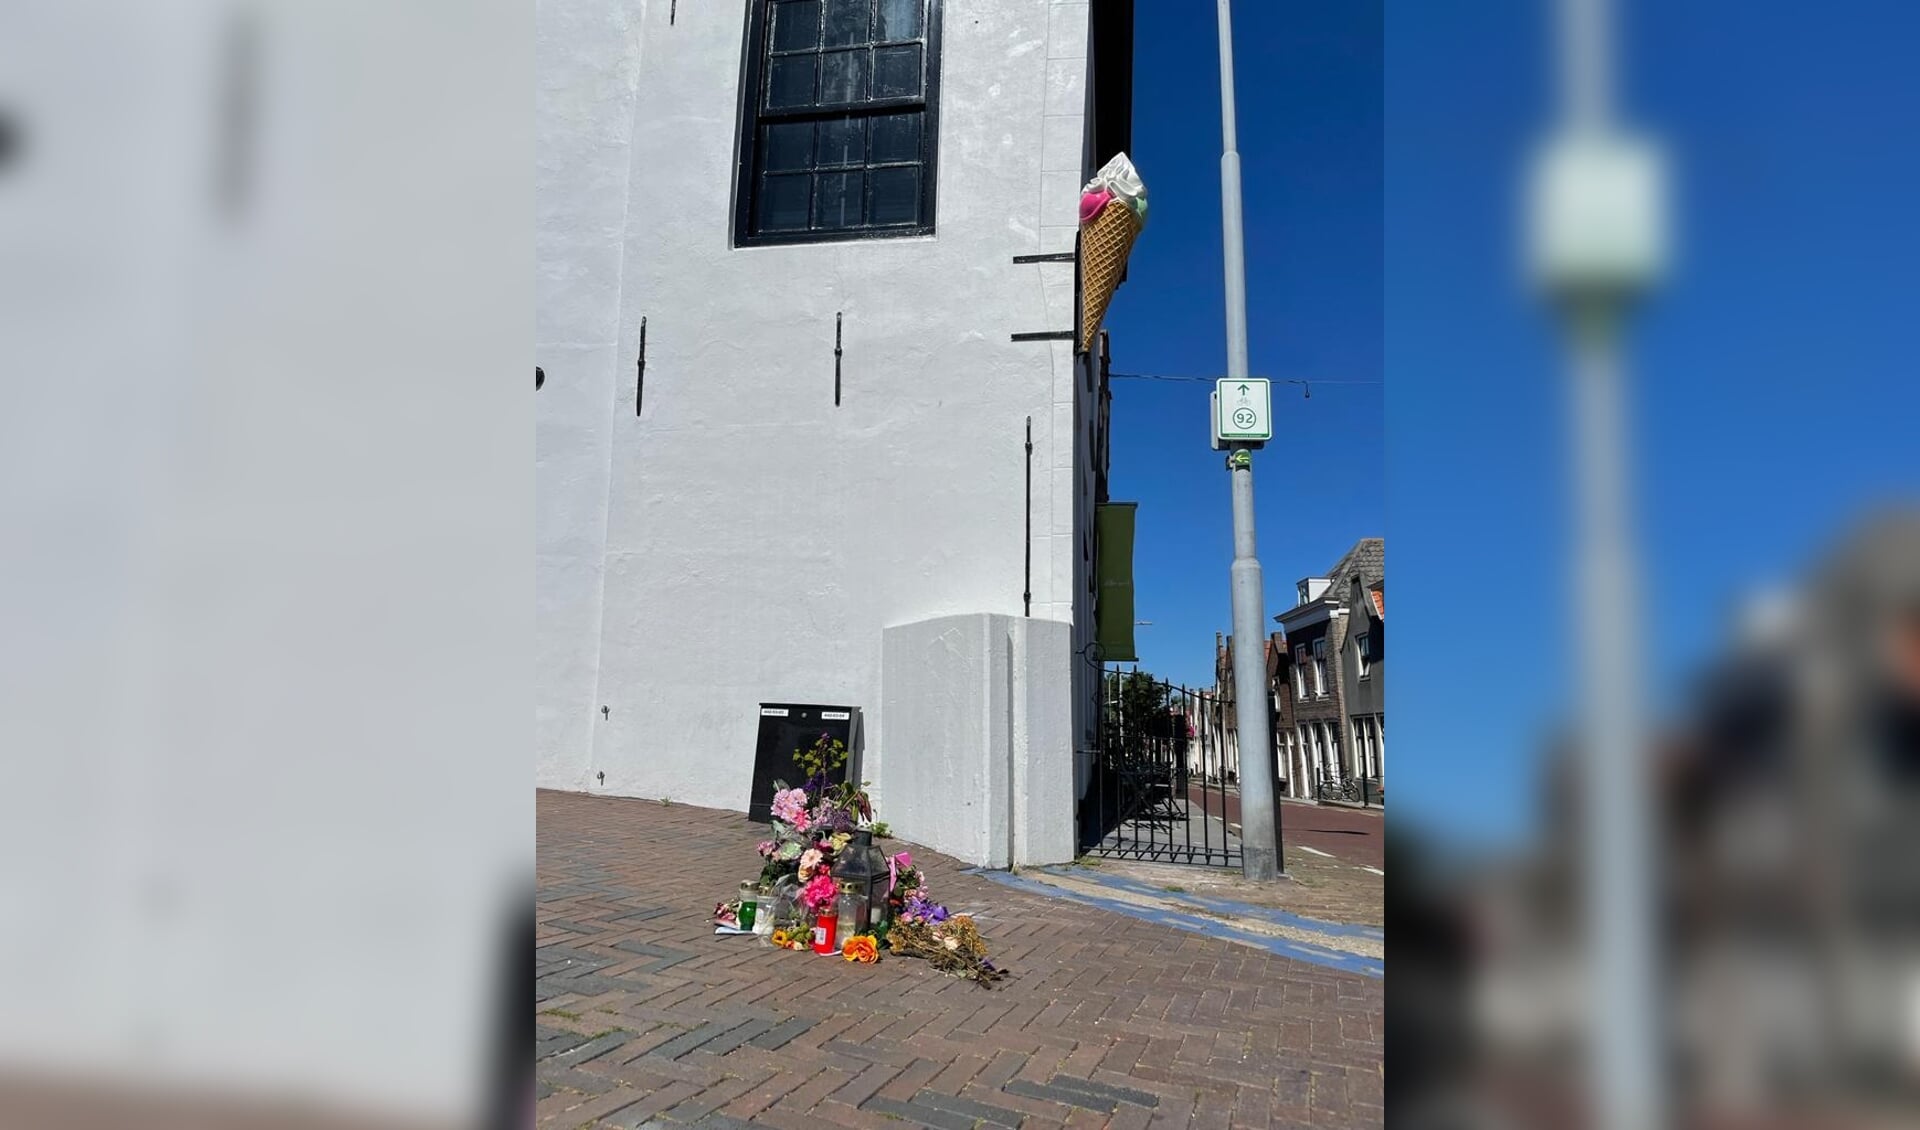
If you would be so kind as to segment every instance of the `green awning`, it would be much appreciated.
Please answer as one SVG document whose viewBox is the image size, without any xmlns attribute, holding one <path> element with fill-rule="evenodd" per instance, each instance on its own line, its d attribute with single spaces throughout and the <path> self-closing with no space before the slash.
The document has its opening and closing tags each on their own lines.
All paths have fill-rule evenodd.
<svg viewBox="0 0 1920 1130">
<path fill-rule="evenodd" d="M 1138 662 L 1134 638 L 1135 608 L 1133 581 L 1133 550 L 1137 502 L 1106 502 L 1096 506 L 1096 641 L 1104 662 Z"/>
</svg>

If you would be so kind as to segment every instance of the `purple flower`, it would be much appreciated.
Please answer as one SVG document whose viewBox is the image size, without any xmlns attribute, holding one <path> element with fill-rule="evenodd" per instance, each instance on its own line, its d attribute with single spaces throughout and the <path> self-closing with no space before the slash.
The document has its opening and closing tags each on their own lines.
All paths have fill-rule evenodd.
<svg viewBox="0 0 1920 1130">
<path fill-rule="evenodd" d="M 909 920 L 921 920 L 931 923 L 945 922 L 949 916 L 947 908 L 917 894 L 908 897 L 903 910 L 903 916 Z"/>
</svg>

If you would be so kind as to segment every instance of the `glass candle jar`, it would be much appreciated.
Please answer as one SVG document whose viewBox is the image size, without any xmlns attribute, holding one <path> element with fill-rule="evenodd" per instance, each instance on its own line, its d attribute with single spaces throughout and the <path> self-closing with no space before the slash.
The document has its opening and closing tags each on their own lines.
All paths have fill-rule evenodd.
<svg viewBox="0 0 1920 1130">
<path fill-rule="evenodd" d="M 837 904 L 838 918 L 843 930 L 850 936 L 865 934 L 870 930 L 869 904 L 863 884 L 848 881 L 840 883 Z"/>
<path fill-rule="evenodd" d="M 761 936 L 769 936 L 774 928 L 775 909 L 772 904 L 770 885 L 763 882 L 755 885 L 755 900 L 757 908 L 753 929 L 755 934 Z"/>
<path fill-rule="evenodd" d="M 782 930 L 788 937 L 804 933 L 806 924 L 797 901 L 798 886 L 791 875 L 779 877 L 772 885 L 771 896 L 772 917 L 770 922 L 769 939 L 773 930 Z"/>
<path fill-rule="evenodd" d="M 814 921 L 811 935 L 813 952 L 822 955 L 832 955 L 837 953 L 837 909 L 832 903 L 822 909 Z"/>
<path fill-rule="evenodd" d="M 756 926 L 758 906 L 756 884 L 751 881 L 742 881 L 739 886 L 739 901 L 738 924 L 742 930 L 753 930 Z"/>
</svg>

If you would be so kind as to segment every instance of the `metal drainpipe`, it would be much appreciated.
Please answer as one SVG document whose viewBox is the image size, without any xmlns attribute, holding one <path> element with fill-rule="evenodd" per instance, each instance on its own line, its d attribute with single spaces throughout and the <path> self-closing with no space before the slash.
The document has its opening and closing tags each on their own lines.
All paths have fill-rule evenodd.
<svg viewBox="0 0 1920 1130">
<path fill-rule="evenodd" d="M 1031 617 L 1031 566 L 1032 462 L 1033 445 L 1031 435 L 1031 415 L 1027 415 L 1025 426 L 1025 543 L 1023 595 L 1023 616 Z"/>
</svg>

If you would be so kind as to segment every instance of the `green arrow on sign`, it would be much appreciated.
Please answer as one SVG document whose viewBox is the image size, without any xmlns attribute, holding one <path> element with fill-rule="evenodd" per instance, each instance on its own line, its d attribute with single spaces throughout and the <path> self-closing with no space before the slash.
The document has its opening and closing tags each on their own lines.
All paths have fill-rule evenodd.
<svg viewBox="0 0 1920 1130">
<path fill-rule="evenodd" d="M 1249 392 L 1249 386 L 1243 383 L 1243 384 L 1239 386 L 1239 390 L 1243 395 Z"/>
</svg>

